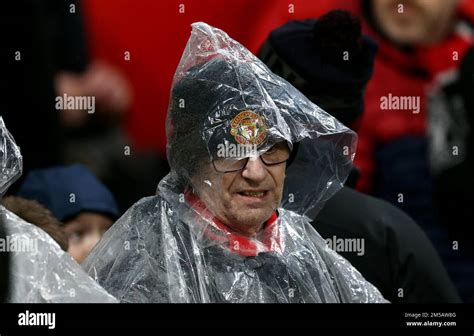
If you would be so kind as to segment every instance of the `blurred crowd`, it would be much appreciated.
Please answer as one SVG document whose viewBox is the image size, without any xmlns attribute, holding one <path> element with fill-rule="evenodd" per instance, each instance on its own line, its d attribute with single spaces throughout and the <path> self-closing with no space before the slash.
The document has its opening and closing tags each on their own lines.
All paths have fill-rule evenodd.
<svg viewBox="0 0 474 336">
<path fill-rule="evenodd" d="M 222 29 L 259 57 L 271 71 L 285 79 L 312 101 L 358 134 L 358 141 L 354 165 L 344 187 L 311 219 L 313 226 L 323 238 L 362 238 L 365 242 L 365 255 L 338 251 L 391 302 L 428 303 L 474 302 L 474 198 L 474 0 L 377 0 L 265 1 L 235 0 L 218 3 L 211 1 L 143 1 L 43 0 L 17 0 L 7 4 L 0 15 L 0 24 L 7 33 L 1 47 L 2 80 L 0 114 L 20 149 L 23 160 L 23 174 L 3 195 L 2 205 L 20 218 L 44 230 L 79 264 L 83 262 L 108 229 L 139 199 L 155 194 L 158 183 L 169 171 L 166 153 L 165 120 L 172 78 L 193 22 L 203 21 Z M 0 300 L 5 298 L 8 280 L 2 268 L 0 282 Z M 0 264 L 7 269 L 9 260 L 0 252 Z M 93 98 L 83 100 L 79 109 L 75 97 Z"/>
</svg>

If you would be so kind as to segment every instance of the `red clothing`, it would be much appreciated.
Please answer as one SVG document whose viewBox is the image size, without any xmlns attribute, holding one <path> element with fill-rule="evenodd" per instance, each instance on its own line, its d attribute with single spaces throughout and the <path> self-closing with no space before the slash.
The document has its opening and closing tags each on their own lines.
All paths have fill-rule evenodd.
<svg viewBox="0 0 474 336">
<path fill-rule="evenodd" d="M 132 149 L 158 149 L 164 156 L 166 143 L 165 130 L 165 119 L 173 76 L 191 30 L 191 22 L 202 21 L 225 31 L 233 38 L 255 53 L 267 37 L 271 30 L 291 19 L 299 19 L 309 17 L 324 3 L 327 7 L 331 0 L 308 1 L 304 0 L 228 0 L 219 2 L 214 0 L 168 0 L 164 1 L 148 0 L 120 0 L 106 1 L 84 0 L 84 15 L 92 56 L 104 60 L 121 68 L 132 84 L 134 101 L 125 125 L 134 143 Z M 130 61 L 124 60 L 126 51 L 130 52 Z"/>
<path fill-rule="evenodd" d="M 329 0 L 307 1 L 264 0 L 256 2 L 251 0 L 231 0 L 218 4 L 211 0 L 191 1 L 174 0 L 160 1 L 146 0 L 137 2 L 128 0 L 102 1 L 84 0 L 85 14 L 93 56 L 102 58 L 122 68 L 132 82 L 135 98 L 126 126 L 137 149 L 155 148 L 165 155 L 165 119 L 172 77 L 190 32 L 190 24 L 195 21 L 203 21 L 222 29 L 255 53 L 271 31 L 289 20 L 317 17 L 332 9 L 339 8 L 348 9 L 360 15 L 360 0 Z M 367 85 L 364 115 L 358 123 L 359 140 L 355 162 L 362 170 L 357 189 L 371 191 L 375 170 L 373 156 L 375 145 L 386 143 L 403 135 L 424 135 L 426 127 L 426 92 L 433 84 L 436 76 L 457 67 L 469 44 L 464 37 L 456 33 L 443 43 L 432 48 L 419 48 L 410 57 L 395 49 L 364 24 L 364 32 L 374 38 L 379 44 L 379 52 L 376 59 L 373 78 Z M 380 97 L 390 94 L 398 96 L 420 96 L 420 112 L 416 114 L 402 110 L 380 110 Z M 460 6 L 460 13 L 474 23 L 474 0 L 464 0 Z M 125 51 L 130 51 L 130 61 L 123 60 Z M 459 62 L 452 59 L 452 52 L 457 50 Z M 427 76 L 422 76 L 414 69 L 423 69 Z M 179 12 L 179 4 L 185 4 L 184 13 Z"/>
<path fill-rule="evenodd" d="M 427 93 L 436 83 L 438 76 L 456 69 L 459 65 L 464 55 L 473 42 L 472 37 L 467 37 L 461 32 L 457 30 L 442 43 L 430 48 L 420 47 L 408 54 L 397 49 L 389 42 L 384 39 L 365 22 L 363 22 L 363 31 L 378 43 L 379 48 L 375 63 L 373 76 L 366 88 L 364 113 L 357 123 L 357 130 L 359 135 L 355 163 L 360 168 L 361 174 L 356 188 L 362 191 L 371 192 L 375 170 L 374 159 L 374 151 L 376 146 L 385 144 L 399 137 L 407 135 L 426 135 L 427 112 L 426 111 Z M 420 97 L 420 113 L 414 113 L 408 110 L 390 109 L 381 109 L 381 97 L 389 97 L 390 94 L 396 96 Z M 466 0 L 460 3 L 459 12 L 462 17 L 470 22 L 474 22 L 474 0 Z M 360 16 L 362 16 L 360 2 L 356 1 L 342 1 L 333 4 L 333 8 L 342 8 L 350 10 Z M 457 60 L 453 56 L 453 52 L 457 52 Z"/>
<path fill-rule="evenodd" d="M 257 256 L 260 252 L 280 251 L 280 234 L 277 220 L 278 218 L 276 210 L 266 222 L 262 231 L 257 238 L 250 238 L 232 231 L 208 210 L 205 205 L 198 197 L 187 191 L 185 194 L 186 200 L 191 207 L 197 212 L 197 223 L 201 222 L 203 218 L 211 223 L 202 229 L 207 238 L 227 248 L 231 251 L 242 256 Z"/>
</svg>

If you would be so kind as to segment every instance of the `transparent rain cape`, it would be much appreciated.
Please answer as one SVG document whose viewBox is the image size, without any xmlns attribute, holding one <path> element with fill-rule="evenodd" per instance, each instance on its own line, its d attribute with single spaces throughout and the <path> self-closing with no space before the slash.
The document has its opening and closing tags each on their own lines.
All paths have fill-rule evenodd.
<svg viewBox="0 0 474 336">
<path fill-rule="evenodd" d="M 109 294 L 84 272 L 80 265 L 76 263 L 68 253 L 62 250 L 58 244 L 44 231 L 34 225 L 23 220 L 2 206 L 0 206 L 0 214 L 5 224 L 5 229 L 8 237 L 4 245 L 10 252 L 10 292 L 7 302 L 14 303 L 113 303 L 118 301 Z"/>
<path fill-rule="evenodd" d="M 87 274 L 72 258 L 67 252 L 63 251 L 60 247 L 47 233 L 36 226 L 25 221 L 4 207 L 0 205 L 0 219 L 3 223 L 6 234 L 5 239 L 0 240 L 0 253 L 9 253 L 10 259 L 10 286 L 7 302 L 14 303 L 42 303 L 99 302 L 113 303 L 118 301 L 92 279 Z M 18 179 L 22 172 L 22 157 L 20 151 L 13 138 L 6 128 L 2 117 L 0 117 L 0 159 L 1 163 L 0 190 L 2 197 L 11 184 Z"/>
<path fill-rule="evenodd" d="M 168 159 L 172 170 L 158 185 L 157 194 L 138 201 L 111 227 L 83 264 L 87 272 L 121 302 L 337 302 L 386 302 L 376 288 L 365 280 L 346 260 L 330 249 L 310 224 L 308 216 L 317 213 L 327 199 L 341 187 L 350 170 L 354 154 L 356 135 L 342 124 L 308 100 L 287 82 L 274 74 L 252 54 L 222 31 L 203 23 L 195 23 L 174 78 L 167 120 Z M 213 201 L 217 203 L 222 182 L 216 178 L 220 173 L 205 169 L 215 157 L 220 144 L 251 144 L 256 146 L 256 152 L 238 157 L 258 156 L 284 140 L 293 151 L 287 166 L 283 201 L 254 238 L 248 238 L 228 228 L 211 211 L 213 200 L 204 201 L 193 193 L 196 179 L 216 194 Z"/>
</svg>

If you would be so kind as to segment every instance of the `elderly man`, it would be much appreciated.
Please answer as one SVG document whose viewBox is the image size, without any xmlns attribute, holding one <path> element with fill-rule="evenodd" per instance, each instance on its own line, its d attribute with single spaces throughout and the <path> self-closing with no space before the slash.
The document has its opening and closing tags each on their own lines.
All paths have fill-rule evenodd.
<svg viewBox="0 0 474 336">
<path fill-rule="evenodd" d="M 174 78 L 167 124 L 168 151 L 171 173 L 160 182 L 156 196 L 142 199 L 114 224 L 83 264 L 87 271 L 113 295 L 123 302 L 386 302 L 378 290 L 368 282 L 346 260 L 330 249 L 311 225 L 305 213 L 318 211 L 325 201 L 339 189 L 349 173 L 354 153 L 355 134 L 316 106 L 284 80 L 270 72 L 256 57 L 224 33 L 203 23 L 196 23 Z"/>
</svg>

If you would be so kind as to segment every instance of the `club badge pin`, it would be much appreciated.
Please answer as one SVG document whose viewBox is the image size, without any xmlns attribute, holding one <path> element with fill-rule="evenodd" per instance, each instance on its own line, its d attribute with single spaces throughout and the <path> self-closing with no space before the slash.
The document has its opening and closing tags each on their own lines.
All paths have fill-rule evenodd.
<svg viewBox="0 0 474 336">
<path fill-rule="evenodd" d="M 262 117 L 250 110 L 246 110 L 241 112 L 234 117 L 231 122 L 231 129 L 230 133 L 238 144 L 251 145 L 258 145 L 262 143 L 265 139 L 267 135 L 267 127 Z"/>
</svg>

